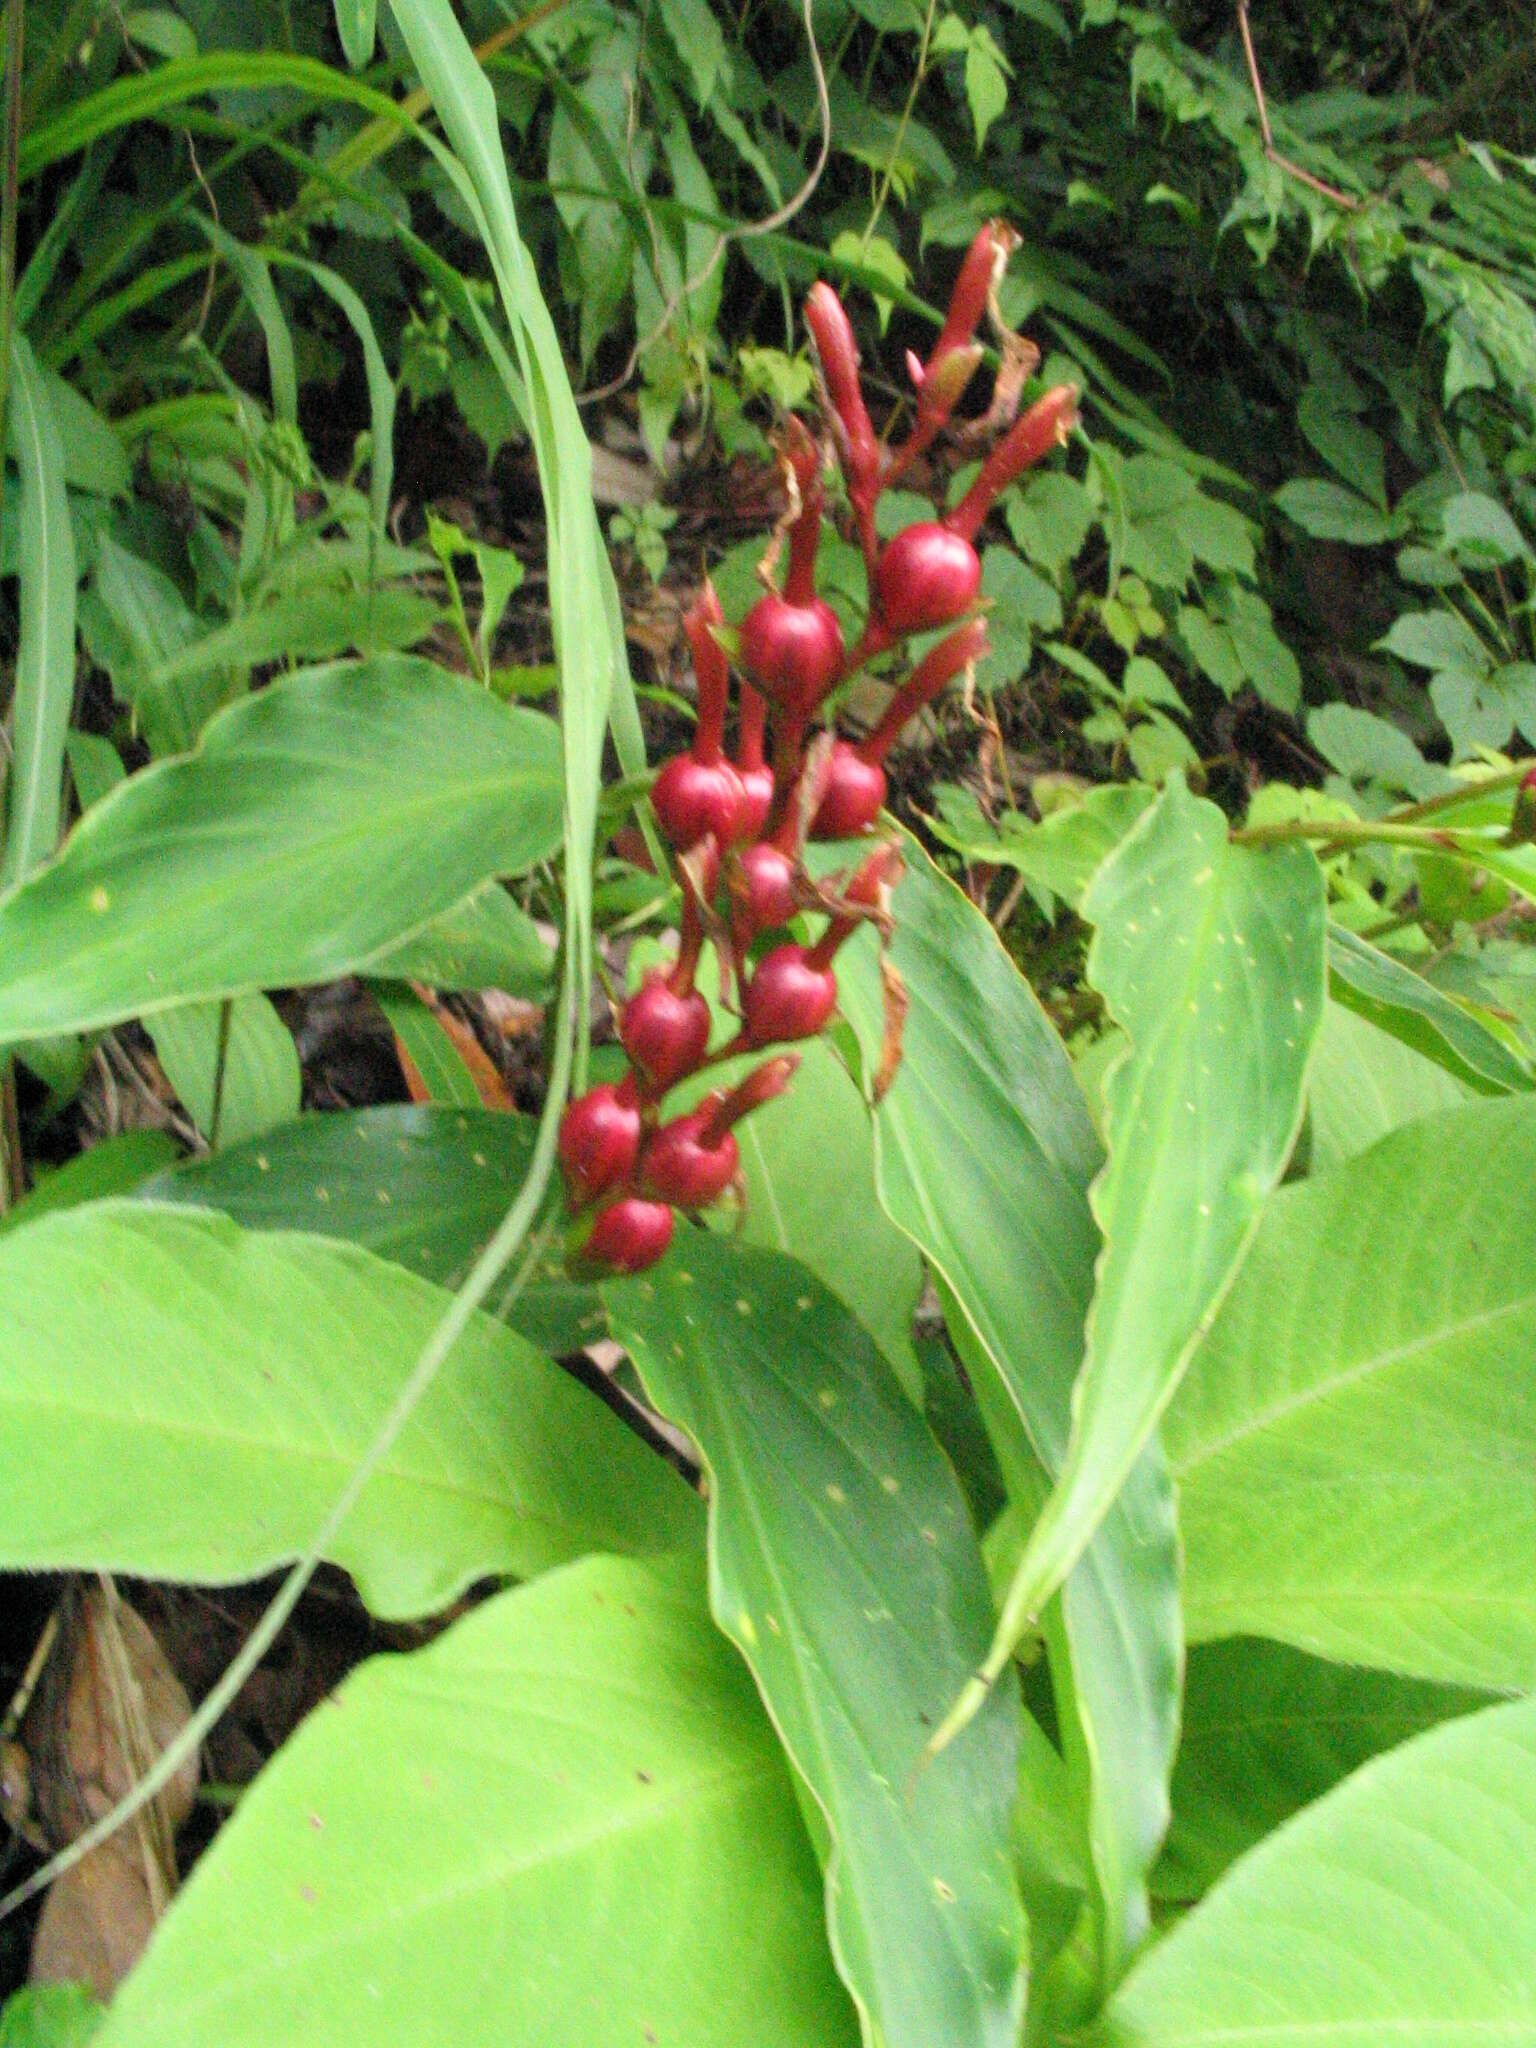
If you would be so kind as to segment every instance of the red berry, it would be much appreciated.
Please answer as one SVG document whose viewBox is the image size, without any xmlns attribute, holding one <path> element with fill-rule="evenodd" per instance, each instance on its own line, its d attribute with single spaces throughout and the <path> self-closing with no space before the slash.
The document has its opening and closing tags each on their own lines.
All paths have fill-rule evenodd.
<svg viewBox="0 0 1536 2048">
<path fill-rule="evenodd" d="M 639 1148 L 641 1117 L 632 1082 L 627 1080 L 616 1085 L 599 1085 L 568 1104 L 561 1118 L 557 1149 L 571 1207 L 579 1210 L 608 1189 L 621 1185 L 631 1175 Z"/>
<path fill-rule="evenodd" d="M 683 852 L 711 834 L 721 846 L 731 843 L 738 834 L 744 792 L 738 772 L 722 759 L 707 763 L 685 753 L 666 762 L 652 788 L 652 802 L 663 831 L 671 846 Z"/>
<path fill-rule="evenodd" d="M 878 760 L 871 761 L 849 743 L 840 739 L 833 747 L 823 794 L 812 824 L 811 836 L 821 840 L 850 838 L 866 830 L 874 822 L 887 796 L 887 774 Z"/>
<path fill-rule="evenodd" d="M 639 991 L 624 1004 L 618 1016 L 619 1039 L 634 1066 L 653 1089 L 662 1093 L 699 1067 L 706 1053 L 711 1025 L 708 1003 L 698 990 L 675 991 L 665 975 L 649 976 Z"/>
<path fill-rule="evenodd" d="M 762 842 L 743 849 L 738 858 L 738 867 L 731 885 L 737 916 L 734 924 L 739 945 L 746 946 L 761 933 L 788 923 L 796 909 L 795 864 L 791 856 L 772 843 Z"/>
<path fill-rule="evenodd" d="M 733 1181 L 739 1168 L 739 1145 L 729 1130 L 715 1133 L 710 1128 L 718 1097 L 694 1111 L 661 1127 L 647 1142 L 639 1170 L 647 1191 L 682 1210 L 698 1210 L 712 1205 Z"/>
<path fill-rule="evenodd" d="M 655 1263 L 666 1252 L 672 1236 L 674 1222 L 673 1211 L 664 1204 L 628 1195 L 601 1210 L 581 1251 L 584 1260 L 620 1273 L 637 1273 Z"/>
<path fill-rule="evenodd" d="M 814 965 L 803 947 L 789 942 L 772 950 L 759 962 L 743 994 L 743 1035 L 754 1047 L 817 1036 L 835 1010 L 838 990 L 833 968 Z"/>
<path fill-rule="evenodd" d="M 770 590 L 750 609 L 740 629 L 740 660 L 752 680 L 773 704 L 796 718 L 808 719 L 841 674 L 844 655 L 843 635 L 835 613 L 823 599 L 798 604 Z"/>
<path fill-rule="evenodd" d="M 978 555 L 970 542 L 939 523 L 918 523 L 895 535 L 882 551 L 875 566 L 875 592 L 885 623 L 897 633 L 921 632 L 936 628 L 958 617 L 975 602 L 980 587 L 981 569 Z"/>
<path fill-rule="evenodd" d="M 738 809 L 735 844 L 756 839 L 762 832 L 772 806 L 775 787 L 773 770 L 764 763 L 757 766 L 737 769 L 743 793 Z"/>
</svg>

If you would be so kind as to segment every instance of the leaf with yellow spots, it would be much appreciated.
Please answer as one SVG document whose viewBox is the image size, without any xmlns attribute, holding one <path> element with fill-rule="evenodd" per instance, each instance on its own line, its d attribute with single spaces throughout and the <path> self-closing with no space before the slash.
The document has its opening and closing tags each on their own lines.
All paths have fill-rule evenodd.
<svg viewBox="0 0 1536 2048">
<path fill-rule="evenodd" d="M 1018 2039 L 1024 1926 L 1010 1866 L 1010 1818 L 1016 1786 L 1020 1710 L 1011 1685 L 997 1688 L 976 1726 L 936 1763 L 922 1765 L 926 1737 L 986 1648 L 993 1613 L 975 1538 L 956 1479 L 872 1339 L 839 1300 L 791 1259 L 693 1230 L 653 1274 L 606 1288 L 615 1334 L 628 1347 L 653 1401 L 694 1439 L 710 1472 L 712 1597 L 716 1618 L 745 1654 L 785 1744 L 831 1833 L 827 1877 L 833 1951 L 872 2041 L 886 2048 L 932 2048 L 937 2042 L 1008 2048 Z"/>
<path fill-rule="evenodd" d="M 1108 1158 L 1089 1195 L 1103 1238 L 1066 1460 L 1014 1573 L 986 1673 L 993 1677 L 1083 1554 L 1119 1494 L 1233 1278 L 1288 1159 L 1304 1106 L 1305 1075 L 1325 995 L 1325 903 L 1321 869 L 1304 847 L 1249 848 L 1231 843 L 1224 814 L 1175 780 L 1099 871 L 1084 900 L 1084 914 L 1096 927 L 1087 973 L 1128 1042 L 1105 1083 Z M 979 1694 L 976 1688 L 950 1721 L 958 1727 Z"/>
</svg>

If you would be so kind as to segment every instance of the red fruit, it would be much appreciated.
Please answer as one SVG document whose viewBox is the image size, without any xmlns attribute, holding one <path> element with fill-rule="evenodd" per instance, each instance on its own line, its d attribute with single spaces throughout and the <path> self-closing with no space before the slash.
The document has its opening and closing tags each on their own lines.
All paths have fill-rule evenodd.
<svg viewBox="0 0 1536 2048">
<path fill-rule="evenodd" d="M 736 873 L 729 886 L 737 913 L 733 927 L 738 944 L 744 948 L 761 933 L 786 924 L 796 911 L 795 864 L 791 856 L 773 843 L 761 842 L 741 850 Z"/>
<path fill-rule="evenodd" d="M 712 1025 L 706 998 L 695 989 L 675 990 L 665 975 L 649 976 L 639 991 L 624 1004 L 618 1016 L 619 1039 L 632 1063 L 652 1090 L 662 1093 L 702 1065 Z"/>
<path fill-rule="evenodd" d="M 823 795 L 812 824 L 811 837 L 824 840 L 850 838 L 864 831 L 874 823 L 887 795 L 887 776 L 879 760 L 869 760 L 850 743 L 838 739 L 832 751 Z"/>
<path fill-rule="evenodd" d="M 744 796 L 741 779 L 736 770 L 723 760 L 707 762 L 685 753 L 665 763 L 652 789 L 652 803 L 666 838 L 675 849 L 683 852 L 711 834 L 721 846 L 732 842 L 738 833 Z"/>
<path fill-rule="evenodd" d="M 672 1238 L 674 1219 L 672 1210 L 663 1203 L 627 1196 L 600 1211 L 581 1252 L 587 1262 L 621 1273 L 634 1273 L 644 1270 L 663 1256 Z"/>
<path fill-rule="evenodd" d="M 772 703 L 795 719 L 808 720 L 841 673 L 844 654 L 843 634 L 835 613 L 823 599 L 798 604 L 772 590 L 757 601 L 741 624 L 739 644 L 741 662 L 751 679 Z"/>
<path fill-rule="evenodd" d="M 981 563 L 971 542 L 939 523 L 918 523 L 895 535 L 882 551 L 875 567 L 875 593 L 885 623 L 897 633 L 922 632 L 944 625 L 968 609 L 979 595 Z"/>
<path fill-rule="evenodd" d="M 789 942 L 772 950 L 759 962 L 743 994 L 743 1037 L 754 1047 L 817 1036 L 832 1015 L 837 1003 L 837 981 L 831 965 L 816 966 L 806 950 Z"/>
<path fill-rule="evenodd" d="M 729 1129 L 717 1133 L 711 1128 L 713 1113 L 720 1101 L 717 1096 L 692 1112 L 661 1127 L 647 1143 L 641 1164 L 641 1179 L 649 1192 L 683 1210 L 698 1210 L 713 1204 L 731 1183 L 739 1168 L 739 1147 Z"/>
<path fill-rule="evenodd" d="M 738 770 L 742 793 L 738 810 L 735 843 L 754 840 L 761 834 L 771 810 L 775 788 L 775 780 L 772 768 L 763 763 L 755 767 Z"/>
<path fill-rule="evenodd" d="M 578 1211 L 607 1190 L 626 1182 L 634 1167 L 639 1148 L 641 1118 L 632 1080 L 628 1078 L 618 1084 L 597 1086 L 568 1104 L 561 1118 L 557 1149 L 571 1207 Z"/>
</svg>

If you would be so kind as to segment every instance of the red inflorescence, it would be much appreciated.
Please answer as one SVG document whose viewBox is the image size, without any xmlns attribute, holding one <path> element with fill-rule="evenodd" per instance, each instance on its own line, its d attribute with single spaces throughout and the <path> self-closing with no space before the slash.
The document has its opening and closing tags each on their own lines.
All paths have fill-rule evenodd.
<svg viewBox="0 0 1536 2048">
<path fill-rule="evenodd" d="M 926 361 L 909 358 L 916 407 L 904 440 L 893 446 L 875 435 L 860 386 L 858 351 L 846 313 L 830 285 L 815 285 L 804 309 L 821 372 L 825 434 L 838 462 L 869 579 L 870 608 L 850 654 L 838 616 L 816 589 L 817 550 L 825 504 L 823 448 L 802 420 L 787 420 L 778 443 L 788 505 L 759 570 L 765 588 L 732 635 L 708 582 L 684 622 L 698 686 L 698 719 L 691 748 L 661 768 L 651 798 L 683 892 L 681 944 L 671 971 L 651 973 L 619 1009 L 616 1029 L 631 1070 L 569 1103 L 560 1124 L 558 1155 L 572 1212 L 587 1211 L 578 1256 L 591 1269 L 633 1274 L 656 1262 L 670 1245 L 676 1213 L 709 1209 L 738 1182 L 740 1157 L 733 1126 L 787 1087 L 799 1055 L 773 1053 L 728 1090 L 713 1090 L 680 1115 L 662 1116 L 668 1092 L 725 1060 L 818 1036 L 837 1010 L 836 953 L 868 919 L 889 930 L 888 901 L 901 867 L 897 844 L 880 840 L 845 879 L 817 886 L 803 865 L 805 839 L 855 840 L 875 828 L 887 794 L 886 755 L 910 720 L 987 652 L 975 536 L 1002 491 L 1029 465 L 1066 440 L 1076 420 L 1076 389 L 1054 387 L 1003 432 L 957 507 L 878 542 L 875 513 L 879 496 L 931 449 L 982 360 L 976 332 L 984 312 L 1001 335 L 995 290 L 1016 237 L 1002 222 L 987 222 L 965 256 L 942 331 Z M 952 628 L 896 686 L 881 720 L 859 741 L 810 732 L 839 683 L 867 665 L 898 654 L 910 636 Z M 707 935 L 722 953 L 722 992 L 739 991 L 740 1028 L 711 1051 L 712 1011 L 694 981 Z M 1002 336 L 1013 381 L 1000 377 L 988 419 L 1010 421 L 1034 353 L 1017 337 Z M 732 655 L 740 673 L 734 755 L 724 751 Z M 803 941 L 790 933 L 801 913 L 826 919 L 820 934 Z M 789 562 L 780 588 L 776 569 L 785 543 Z M 881 1071 L 895 1068 L 894 1036 Z"/>
</svg>

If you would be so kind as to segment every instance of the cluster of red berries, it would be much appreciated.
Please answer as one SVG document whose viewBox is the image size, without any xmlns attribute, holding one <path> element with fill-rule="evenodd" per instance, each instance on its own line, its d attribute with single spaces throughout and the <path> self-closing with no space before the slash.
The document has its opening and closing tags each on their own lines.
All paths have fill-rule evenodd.
<svg viewBox="0 0 1536 2048">
<path fill-rule="evenodd" d="M 732 634 L 709 583 L 684 622 L 698 681 L 698 717 L 692 747 L 663 766 L 650 793 L 657 820 L 674 853 L 684 901 L 680 945 L 671 970 L 652 974 L 618 1011 L 618 1035 L 631 1069 L 619 1083 L 597 1086 L 568 1104 L 559 1132 L 559 1156 L 572 1212 L 593 1212 L 580 1255 L 590 1266 L 635 1273 L 659 1259 L 671 1240 L 675 1211 L 696 1212 L 715 1203 L 737 1179 L 740 1158 L 732 1126 L 787 1086 L 799 1056 L 773 1054 L 730 1091 L 714 1091 L 687 1114 L 662 1122 L 663 1099 L 677 1084 L 724 1060 L 818 1036 L 837 1008 L 836 951 L 862 922 L 881 922 L 901 860 L 894 842 L 880 842 L 838 887 L 817 885 L 803 863 L 805 840 L 850 840 L 873 830 L 887 795 L 885 758 L 901 730 L 941 689 L 988 651 L 984 621 L 975 614 L 982 575 L 974 537 L 1002 489 L 1068 435 L 1076 419 L 1076 390 L 1059 385 L 1016 418 L 1022 381 L 1038 358 L 1000 319 L 995 290 L 1015 236 L 995 221 L 980 231 L 965 258 L 942 331 L 926 363 L 909 354 L 916 412 L 907 438 L 894 449 L 875 436 L 859 383 L 859 356 L 845 308 L 827 283 L 814 285 L 804 310 L 820 366 L 824 416 L 869 576 L 870 606 L 860 638 L 848 649 L 837 615 L 815 589 L 816 557 L 825 500 L 823 451 L 803 421 L 791 417 L 779 441 L 788 506 L 759 571 L 766 588 Z M 876 531 L 875 504 L 944 428 L 984 354 L 974 335 L 986 311 L 1002 344 L 1002 367 L 983 431 L 1005 425 L 968 492 L 947 516 L 910 525 L 882 545 Z M 953 628 L 922 656 L 872 731 L 858 744 L 813 729 L 831 694 L 852 675 L 909 638 Z M 735 990 L 740 1030 L 711 1052 L 711 1010 L 694 977 L 707 938 Z M 784 935 L 800 911 L 825 915 L 826 929 L 809 945 Z M 734 755 L 726 757 L 726 724 L 732 659 L 741 675 Z M 786 542 L 788 562 L 781 590 L 774 578 Z"/>
</svg>

